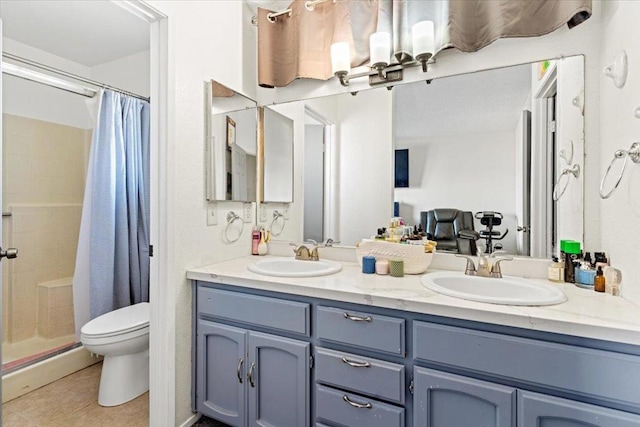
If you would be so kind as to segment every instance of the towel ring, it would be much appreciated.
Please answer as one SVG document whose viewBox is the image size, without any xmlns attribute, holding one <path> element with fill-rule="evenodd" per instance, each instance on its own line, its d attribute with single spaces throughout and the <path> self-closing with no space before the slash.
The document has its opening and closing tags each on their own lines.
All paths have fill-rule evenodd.
<svg viewBox="0 0 640 427">
<path fill-rule="evenodd" d="M 636 164 L 640 163 L 640 143 L 638 142 L 633 143 L 628 151 L 620 149 L 615 151 L 614 156 L 603 177 L 600 184 L 600 196 L 603 200 L 609 198 L 615 191 L 618 187 L 624 174 L 629 158 L 631 158 L 632 162 Z M 606 193 L 604 191 L 605 182 L 610 173 L 615 162 L 623 158 L 623 163 L 622 168 L 616 179 L 614 186 Z"/>
<path fill-rule="evenodd" d="M 274 210 L 273 214 L 273 218 L 269 226 L 269 232 L 270 230 L 272 236 L 279 236 L 283 231 L 285 227 L 286 223 L 286 219 L 285 219 L 283 214 L 276 210 Z M 283 219 L 281 228 L 280 229 L 277 233 L 273 231 L 273 226 L 275 223 L 279 218 Z"/>
<path fill-rule="evenodd" d="M 580 172 L 581 170 L 579 164 L 575 164 L 569 168 L 565 168 L 560 175 L 554 186 L 553 193 L 553 200 L 558 201 L 562 197 L 566 190 L 569 184 L 570 179 L 570 175 L 572 175 L 576 178 L 579 178 Z M 559 193 L 560 184 L 562 180 L 563 182 L 563 177 L 567 177 L 564 180 L 564 184 L 561 191 Z"/>
<path fill-rule="evenodd" d="M 239 240 L 242 235 L 243 231 L 244 223 L 239 216 L 232 211 L 229 211 L 226 218 L 227 224 L 224 230 L 224 237 L 228 243 L 233 243 Z M 228 232 L 232 224 L 237 220 L 241 220 L 240 223 L 241 225 L 240 230 L 236 238 L 232 239 L 228 238 Z"/>
</svg>

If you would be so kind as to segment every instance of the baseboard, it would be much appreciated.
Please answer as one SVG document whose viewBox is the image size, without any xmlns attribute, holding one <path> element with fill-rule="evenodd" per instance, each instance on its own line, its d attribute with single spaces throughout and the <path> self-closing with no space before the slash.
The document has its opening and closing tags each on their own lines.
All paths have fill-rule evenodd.
<svg viewBox="0 0 640 427">
<path fill-rule="evenodd" d="M 196 423 L 200 418 L 201 416 L 201 414 L 197 413 L 195 413 L 179 426 L 180 427 L 189 427 Z"/>
<path fill-rule="evenodd" d="M 81 346 L 65 352 L 6 375 L 2 376 L 2 404 L 53 382 L 64 377 L 101 361 L 102 357 L 97 358 L 93 357 L 85 348 Z"/>
</svg>

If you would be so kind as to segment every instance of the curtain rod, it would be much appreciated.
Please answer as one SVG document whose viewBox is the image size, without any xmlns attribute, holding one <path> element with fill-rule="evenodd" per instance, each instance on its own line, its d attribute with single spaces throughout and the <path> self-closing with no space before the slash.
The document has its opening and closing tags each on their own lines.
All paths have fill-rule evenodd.
<svg viewBox="0 0 640 427">
<path fill-rule="evenodd" d="M 267 14 L 267 18 L 270 23 L 274 23 L 278 20 L 276 18 L 279 16 L 286 15 L 291 16 L 292 8 L 288 8 L 279 12 L 272 12 Z M 326 2 L 330 0 L 309 0 L 305 2 L 305 8 L 309 11 L 315 11 L 315 6 Z M 257 16 L 253 16 L 251 20 L 252 25 L 257 26 L 258 22 Z M 338 0 L 331 0 L 334 4 Z"/>
<path fill-rule="evenodd" d="M 55 68 L 33 61 L 21 57 L 4 51 L 2 55 L 5 58 L 47 71 L 92 85 L 130 96 L 142 100 L 149 102 L 150 98 L 99 82 L 71 73 Z M 76 91 L 70 90 L 64 87 L 59 88 L 86 96 L 91 96 Z M 87 88 L 87 92 L 93 89 Z M 38 81 L 42 83 L 46 84 L 48 83 Z"/>
</svg>

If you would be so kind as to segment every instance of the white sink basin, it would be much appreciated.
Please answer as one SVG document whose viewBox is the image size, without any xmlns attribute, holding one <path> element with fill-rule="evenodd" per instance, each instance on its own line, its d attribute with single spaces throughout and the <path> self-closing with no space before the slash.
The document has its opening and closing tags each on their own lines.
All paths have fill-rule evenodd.
<svg viewBox="0 0 640 427">
<path fill-rule="evenodd" d="M 288 277 L 312 277 L 328 275 L 336 273 L 342 270 L 342 265 L 336 262 L 327 260 L 312 261 L 308 260 L 296 260 L 293 258 L 270 258 L 259 260 L 248 267 L 249 271 L 260 274 L 269 276 Z"/>
<path fill-rule="evenodd" d="M 422 276 L 422 284 L 429 289 L 442 294 L 458 298 L 494 304 L 528 306 L 538 306 L 560 304 L 568 299 L 561 290 L 553 286 L 521 278 L 506 276 L 502 278 L 493 278 L 468 276 L 461 272 L 434 272 Z"/>
</svg>

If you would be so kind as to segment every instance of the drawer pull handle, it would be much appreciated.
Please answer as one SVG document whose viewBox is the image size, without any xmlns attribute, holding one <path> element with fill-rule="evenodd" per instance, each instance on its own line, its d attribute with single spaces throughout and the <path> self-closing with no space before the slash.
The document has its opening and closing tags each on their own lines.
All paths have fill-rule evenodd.
<svg viewBox="0 0 640 427">
<path fill-rule="evenodd" d="M 237 368 L 237 377 L 240 384 L 244 383 L 243 382 L 243 379 L 241 373 L 242 367 L 245 359 L 241 358 L 240 357 L 239 362 Z"/>
<path fill-rule="evenodd" d="M 349 313 L 345 312 L 344 314 L 344 318 L 354 321 L 363 322 L 372 322 L 372 317 L 370 316 L 363 317 L 351 315 Z"/>
<path fill-rule="evenodd" d="M 253 378 L 253 371 L 255 367 L 255 362 L 252 362 L 249 369 L 249 374 L 248 372 L 247 377 L 251 386 L 255 388 L 255 384 Z"/>
<path fill-rule="evenodd" d="M 371 409 L 372 405 L 368 402 L 364 404 L 352 401 L 347 395 L 343 395 L 343 400 L 349 404 L 353 407 L 360 409 Z"/>
<path fill-rule="evenodd" d="M 347 364 L 350 366 L 358 368 L 368 368 L 372 365 L 368 362 L 360 362 L 352 361 L 346 358 L 347 357 L 342 357 L 342 362 Z"/>
</svg>

